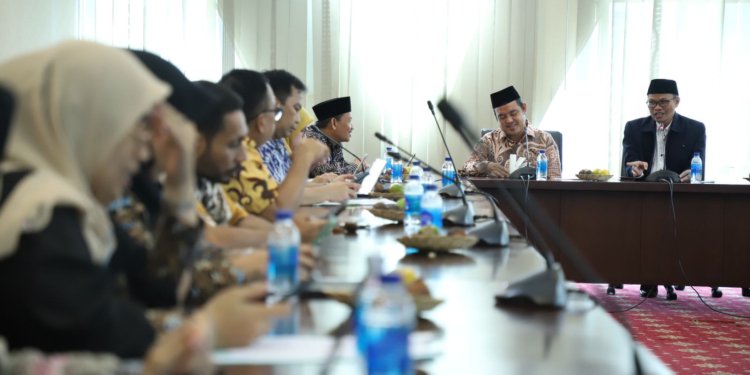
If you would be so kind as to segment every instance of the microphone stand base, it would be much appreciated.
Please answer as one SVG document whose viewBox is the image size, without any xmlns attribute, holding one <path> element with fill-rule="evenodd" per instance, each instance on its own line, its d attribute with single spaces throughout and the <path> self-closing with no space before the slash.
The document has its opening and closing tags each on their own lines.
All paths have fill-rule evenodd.
<svg viewBox="0 0 750 375">
<path fill-rule="evenodd" d="M 444 211 L 443 215 L 444 219 L 456 225 L 468 227 L 474 225 L 474 210 L 471 202 L 466 202 L 469 204 L 466 206 L 462 205 L 454 207 L 448 210 Z"/>
<path fill-rule="evenodd" d="M 477 237 L 482 241 L 491 245 L 509 246 L 509 229 L 506 221 L 502 220 L 491 220 L 485 222 L 476 224 L 475 227 L 467 231 L 467 234 L 473 236 Z"/>
<path fill-rule="evenodd" d="M 555 309 L 563 309 L 567 303 L 567 294 L 564 274 L 559 264 L 556 261 L 552 266 L 547 268 L 541 272 L 511 284 L 502 295 L 495 295 L 497 305 L 517 305 L 541 307 Z"/>
<path fill-rule="evenodd" d="M 453 198 L 460 198 L 462 197 L 462 193 L 460 188 L 454 183 L 446 186 L 444 186 L 437 192 L 441 195 L 444 195 Z"/>
</svg>

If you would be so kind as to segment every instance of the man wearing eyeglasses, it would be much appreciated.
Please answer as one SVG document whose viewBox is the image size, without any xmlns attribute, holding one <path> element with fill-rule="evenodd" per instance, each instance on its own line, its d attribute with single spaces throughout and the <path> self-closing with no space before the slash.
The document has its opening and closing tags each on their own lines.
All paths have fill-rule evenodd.
<svg viewBox="0 0 750 375">
<path fill-rule="evenodd" d="M 689 182 L 691 161 L 694 153 L 698 152 L 705 166 L 705 151 L 706 137 L 704 124 L 676 113 L 680 100 L 676 82 L 668 79 L 652 79 L 647 92 L 647 106 L 650 112 L 650 116 L 630 121 L 625 125 L 623 144 L 623 175 L 638 178 L 648 176 L 651 172 L 666 169 L 679 174 L 681 182 Z M 705 177 L 705 167 L 703 173 Z"/>
<path fill-rule="evenodd" d="M 310 142 L 299 145 L 291 161 L 291 165 L 283 182 L 275 180 L 263 160 L 259 148 L 275 137 L 276 125 L 282 118 L 284 113 L 266 76 L 260 73 L 248 70 L 232 70 L 221 79 L 220 84 L 237 92 L 245 103 L 243 110 L 248 123 L 248 136 L 244 144 L 247 159 L 243 162 L 239 172 L 224 188 L 230 198 L 241 205 L 248 212 L 273 222 L 277 208 L 295 210 L 299 205 L 307 178 L 307 174 L 312 165 L 328 155 L 328 149 L 320 143 Z M 305 230 L 298 221 L 301 231 Z"/>
<path fill-rule="evenodd" d="M 679 174 L 681 182 L 689 182 L 691 161 L 694 152 L 699 152 L 705 166 L 705 149 L 706 137 L 704 124 L 680 115 L 675 112 L 680 100 L 676 82 L 668 79 L 652 79 L 647 92 L 647 106 L 650 112 L 650 116 L 630 121 L 625 125 L 623 144 L 623 175 L 638 178 L 648 176 L 651 172 L 666 169 Z M 655 298 L 658 293 L 657 285 L 643 285 L 639 288 L 642 297 Z M 671 291 L 671 286 L 666 286 L 668 297 Z"/>
<path fill-rule="evenodd" d="M 471 155 L 464 165 L 464 170 L 471 175 L 506 178 L 512 173 L 511 161 L 511 155 L 515 155 L 519 158 L 523 157 L 529 162 L 529 166 L 536 167 L 536 160 L 540 150 L 544 150 L 548 157 L 548 179 L 557 179 L 561 178 L 561 167 L 558 147 L 551 135 L 546 132 L 531 127 L 526 115 L 527 105 L 512 85 L 490 95 L 492 105 L 499 128 L 483 136 L 475 146 Z"/>
</svg>

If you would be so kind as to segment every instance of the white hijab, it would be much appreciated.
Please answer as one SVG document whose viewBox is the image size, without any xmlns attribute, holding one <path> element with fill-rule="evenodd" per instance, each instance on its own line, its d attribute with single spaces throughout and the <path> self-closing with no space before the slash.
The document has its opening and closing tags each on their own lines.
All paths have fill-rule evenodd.
<svg viewBox="0 0 750 375">
<path fill-rule="evenodd" d="M 0 82 L 6 85 L 16 95 L 16 114 L 11 124 L 5 156 L 0 165 L 0 173 L 22 170 L 32 170 L 12 191 L 0 208 L 0 260 L 15 253 L 21 235 L 42 230 L 49 224 L 54 207 L 62 205 L 74 207 L 80 211 L 84 237 L 94 261 L 101 264 L 107 262 L 116 244 L 111 224 L 105 208 L 96 199 L 91 191 L 90 182 L 103 161 L 115 147 L 155 105 L 164 100 L 170 92 L 169 86 L 158 80 L 128 52 L 90 42 L 70 41 L 8 61 L 0 66 Z"/>
</svg>

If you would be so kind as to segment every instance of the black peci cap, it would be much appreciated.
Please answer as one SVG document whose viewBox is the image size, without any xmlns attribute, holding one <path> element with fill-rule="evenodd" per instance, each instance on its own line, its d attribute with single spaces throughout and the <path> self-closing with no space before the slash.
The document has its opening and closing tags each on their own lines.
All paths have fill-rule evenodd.
<svg viewBox="0 0 750 375">
<path fill-rule="evenodd" d="M 342 97 L 338 98 L 332 99 L 316 104 L 312 108 L 318 120 L 323 120 L 327 119 L 343 114 L 351 112 L 351 104 L 350 97 Z"/>
<path fill-rule="evenodd" d="M 516 100 L 520 99 L 520 95 L 512 85 L 504 89 L 496 92 L 490 95 L 493 108 L 496 108 L 507 104 Z"/>
<path fill-rule="evenodd" d="M 653 79 L 650 84 L 648 89 L 647 94 L 673 94 L 677 96 L 679 95 L 676 82 L 674 80 L 664 79 Z"/>
</svg>

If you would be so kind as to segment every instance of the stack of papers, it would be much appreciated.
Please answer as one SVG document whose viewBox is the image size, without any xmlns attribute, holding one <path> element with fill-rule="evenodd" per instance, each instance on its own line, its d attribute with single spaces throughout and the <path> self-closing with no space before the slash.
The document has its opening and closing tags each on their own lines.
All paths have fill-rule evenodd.
<svg viewBox="0 0 750 375">
<path fill-rule="evenodd" d="M 321 364 L 325 362 L 334 344 L 334 338 L 330 336 L 316 335 L 283 335 L 281 336 L 264 336 L 250 346 L 238 348 L 219 350 L 213 352 L 212 357 L 214 364 L 226 366 L 233 365 L 260 365 Z M 439 354 L 439 344 L 438 335 L 434 332 L 415 332 L 410 335 L 410 356 L 415 360 L 432 358 Z M 341 360 L 357 360 L 356 339 L 350 335 L 343 337 L 335 358 Z"/>
</svg>

